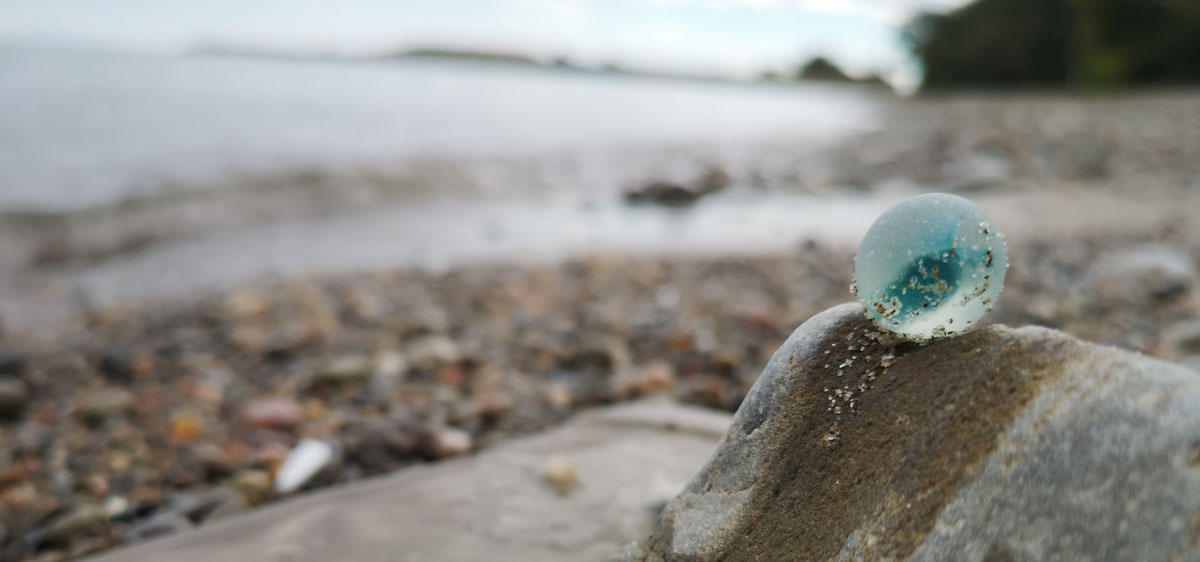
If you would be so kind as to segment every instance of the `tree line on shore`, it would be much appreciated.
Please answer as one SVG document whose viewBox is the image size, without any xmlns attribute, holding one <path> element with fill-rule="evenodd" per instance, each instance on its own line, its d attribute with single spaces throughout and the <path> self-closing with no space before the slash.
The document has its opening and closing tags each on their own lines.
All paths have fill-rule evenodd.
<svg viewBox="0 0 1200 562">
<path fill-rule="evenodd" d="M 1200 82 L 1200 0 L 977 0 L 948 13 L 920 13 L 903 30 L 904 40 L 923 66 L 924 76 L 921 88 L 926 91 L 965 87 L 1067 87 L 1100 88 L 1131 85 L 1168 85 Z"/>
</svg>

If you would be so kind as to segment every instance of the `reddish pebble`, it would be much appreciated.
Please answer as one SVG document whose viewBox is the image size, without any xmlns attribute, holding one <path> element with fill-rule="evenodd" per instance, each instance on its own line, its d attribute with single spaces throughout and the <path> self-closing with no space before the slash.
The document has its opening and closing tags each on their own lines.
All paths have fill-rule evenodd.
<svg viewBox="0 0 1200 562">
<path fill-rule="evenodd" d="M 254 465 L 264 466 L 272 475 L 284 461 L 290 452 L 290 447 L 279 443 L 268 443 L 260 448 L 255 454 L 253 461 Z"/>
<path fill-rule="evenodd" d="M 93 474 L 88 476 L 85 482 L 88 490 L 95 499 L 102 499 L 108 496 L 110 492 L 109 484 L 106 478 L 98 474 Z"/>
<path fill-rule="evenodd" d="M 438 383 L 443 385 L 456 387 L 462 385 L 465 379 L 465 375 L 462 369 L 456 366 L 449 366 L 441 369 L 437 372 L 436 378 Z"/>
<path fill-rule="evenodd" d="M 244 409 L 244 415 L 251 424 L 257 427 L 276 429 L 293 429 L 303 421 L 303 410 L 300 404 L 293 399 L 284 397 L 267 397 L 251 401 Z"/>
</svg>

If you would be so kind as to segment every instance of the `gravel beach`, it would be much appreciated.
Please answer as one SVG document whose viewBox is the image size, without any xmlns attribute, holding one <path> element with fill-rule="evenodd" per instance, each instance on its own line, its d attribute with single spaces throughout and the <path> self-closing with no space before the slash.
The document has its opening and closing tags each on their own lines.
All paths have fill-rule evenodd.
<svg viewBox="0 0 1200 562">
<path fill-rule="evenodd" d="M 63 334 L 8 332 L 0 351 L 0 560 L 65 560 L 186 530 L 296 493 L 485 449 L 502 439 L 556 425 L 578 409 L 655 394 L 728 411 L 735 410 L 770 356 L 798 324 L 821 310 L 849 300 L 854 248 L 813 237 L 785 253 L 732 257 L 593 255 L 553 263 L 469 265 L 438 272 L 403 269 L 249 283 L 191 299 L 138 302 L 95 310 Z M 894 193 L 908 189 L 952 191 L 996 206 L 996 218 L 1026 216 L 1008 223 L 1010 271 L 1003 296 L 985 323 L 1050 326 L 1090 340 L 1200 367 L 1200 240 L 1194 218 L 1200 169 L 1200 96 L 1169 92 L 1090 99 L 1044 96 L 895 100 L 881 128 L 833 150 L 826 170 L 797 184 L 811 194 L 836 189 Z M 1103 201 L 1111 215 L 1078 216 L 1090 201 Z M 276 477 L 289 464 L 286 484 Z"/>
</svg>

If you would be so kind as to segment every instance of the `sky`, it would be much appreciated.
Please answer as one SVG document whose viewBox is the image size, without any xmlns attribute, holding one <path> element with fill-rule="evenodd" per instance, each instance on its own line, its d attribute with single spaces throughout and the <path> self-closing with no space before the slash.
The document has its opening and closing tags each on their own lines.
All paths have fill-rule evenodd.
<svg viewBox="0 0 1200 562">
<path fill-rule="evenodd" d="M 586 66 L 613 63 L 634 68 L 751 78 L 765 70 L 788 72 L 812 56 L 826 56 L 852 74 L 880 72 L 901 85 L 915 80 L 915 67 L 900 40 L 899 29 L 918 9 L 947 10 L 962 4 L 962 0 L 300 0 L 0 0 L 0 43 L 101 47 L 129 50 L 178 51 L 203 42 L 285 49 L 331 51 L 347 54 L 372 54 L 418 47 L 486 49 L 524 54 L 544 59 L 563 56 Z"/>
</svg>

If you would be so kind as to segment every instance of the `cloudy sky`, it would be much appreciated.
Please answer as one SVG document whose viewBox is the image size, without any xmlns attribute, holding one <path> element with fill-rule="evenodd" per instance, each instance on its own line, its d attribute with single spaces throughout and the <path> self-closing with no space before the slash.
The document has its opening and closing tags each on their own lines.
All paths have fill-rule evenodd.
<svg viewBox="0 0 1200 562">
<path fill-rule="evenodd" d="M 899 38 L 897 29 L 918 9 L 948 9 L 966 0 L 298 0 L 0 0 L 0 41 L 11 43 L 64 44 L 174 51 L 201 42 L 222 42 L 283 48 L 333 50 L 354 54 L 423 46 L 495 49 L 525 53 L 540 57 L 566 56 L 586 64 L 615 63 L 644 68 L 749 76 L 769 68 L 790 69 L 799 61 L 818 54 L 827 55 L 853 73 L 882 70 L 903 81 L 912 69 Z"/>
</svg>

